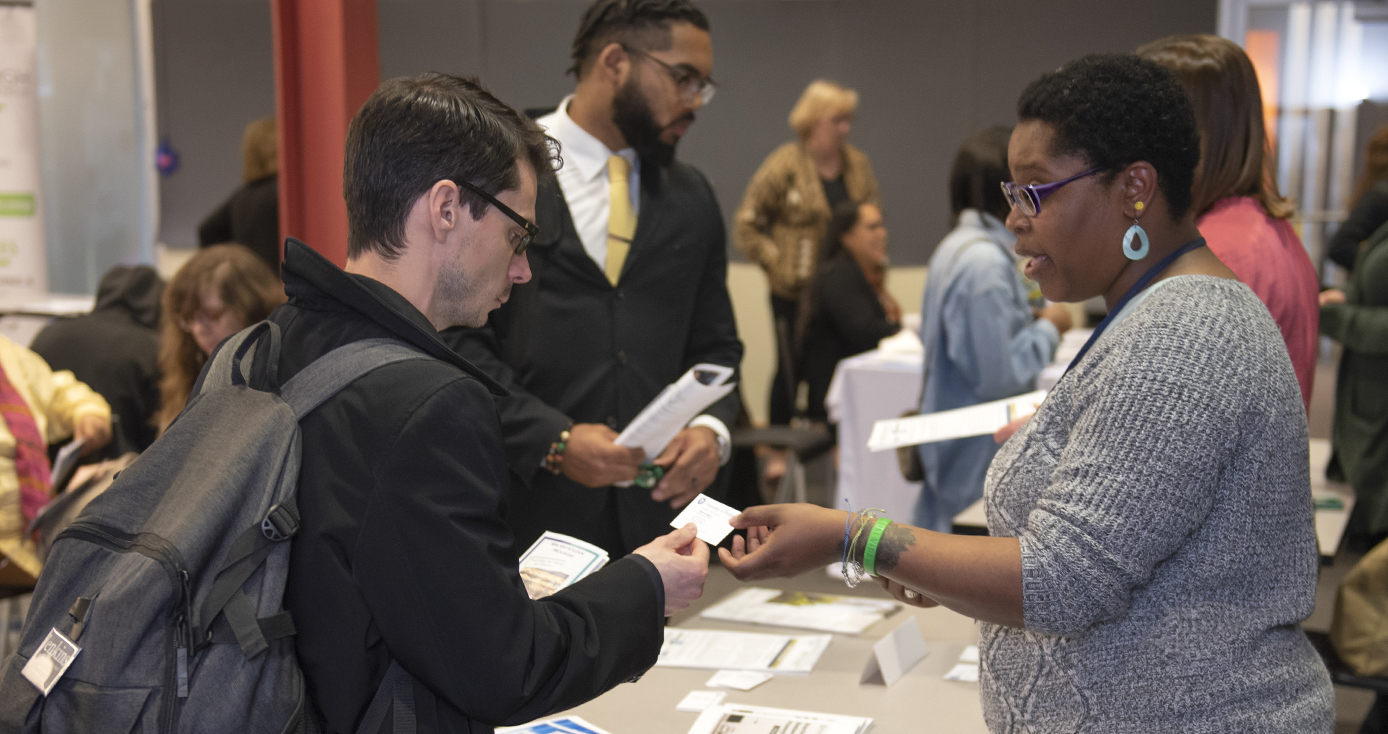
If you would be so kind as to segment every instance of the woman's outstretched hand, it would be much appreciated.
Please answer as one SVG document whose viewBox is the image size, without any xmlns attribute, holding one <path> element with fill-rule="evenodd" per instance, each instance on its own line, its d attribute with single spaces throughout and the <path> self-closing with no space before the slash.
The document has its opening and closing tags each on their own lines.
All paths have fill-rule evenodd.
<svg viewBox="0 0 1388 734">
<path fill-rule="evenodd" d="M 847 513 L 802 503 L 750 507 L 730 521 L 733 527 L 747 530 L 747 537 L 734 536 L 731 551 L 720 547 L 719 556 L 721 561 L 738 580 L 749 580 L 793 576 L 841 559 L 843 550 L 842 543 Z"/>
</svg>

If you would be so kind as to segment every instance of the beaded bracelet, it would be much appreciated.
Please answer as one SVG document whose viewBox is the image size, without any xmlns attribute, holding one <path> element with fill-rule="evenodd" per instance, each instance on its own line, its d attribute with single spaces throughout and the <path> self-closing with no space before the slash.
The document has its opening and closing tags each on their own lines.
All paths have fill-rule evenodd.
<svg viewBox="0 0 1388 734">
<path fill-rule="evenodd" d="M 850 588 L 856 587 L 865 575 L 865 569 L 855 550 L 866 529 L 872 526 L 879 517 L 878 513 L 886 511 L 876 508 L 863 511 L 855 521 L 857 528 L 846 550 L 847 563 L 843 569 L 846 583 Z"/>
<path fill-rule="evenodd" d="M 561 467 L 564 453 L 571 436 L 570 430 L 566 429 L 561 432 L 557 441 L 552 443 L 544 460 L 544 466 L 547 470 L 556 475 L 561 474 Z"/>
</svg>

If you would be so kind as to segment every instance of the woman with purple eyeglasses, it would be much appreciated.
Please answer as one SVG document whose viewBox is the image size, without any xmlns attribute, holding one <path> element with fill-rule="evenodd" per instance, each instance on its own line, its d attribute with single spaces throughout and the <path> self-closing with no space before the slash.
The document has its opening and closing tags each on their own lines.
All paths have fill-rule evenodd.
<svg viewBox="0 0 1388 734">
<path fill-rule="evenodd" d="M 1200 153 L 1194 113 L 1181 85 L 1167 69 L 1131 54 L 1083 57 L 1036 80 L 1023 92 L 1009 149 L 1008 227 L 1017 237 L 1016 249 L 1048 300 L 1070 302 L 1101 295 L 1111 312 L 1030 421 L 1006 441 L 990 466 L 984 491 L 990 537 L 954 536 L 905 526 L 870 511 L 853 514 L 806 505 L 751 507 L 732 522 L 748 531 L 719 556 L 736 577 L 746 579 L 792 575 L 833 562 L 842 564 L 851 583 L 868 574 L 899 600 L 920 606 L 943 605 L 980 620 L 981 694 L 985 718 L 993 732 L 1332 732 L 1335 702 L 1329 676 L 1299 627 L 1314 605 L 1318 561 L 1306 458 L 1306 424 L 1299 386 L 1277 326 L 1260 300 L 1205 248 L 1191 213 L 1191 183 Z"/>
</svg>

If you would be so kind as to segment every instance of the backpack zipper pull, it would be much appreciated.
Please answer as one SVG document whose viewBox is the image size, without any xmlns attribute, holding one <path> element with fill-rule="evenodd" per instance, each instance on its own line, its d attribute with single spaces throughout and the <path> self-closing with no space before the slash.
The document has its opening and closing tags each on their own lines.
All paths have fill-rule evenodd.
<svg viewBox="0 0 1388 734">
<path fill-rule="evenodd" d="M 175 621 L 176 649 L 176 663 L 177 697 L 183 699 L 188 698 L 188 673 L 187 640 L 187 630 L 186 619 L 181 613 Z"/>
</svg>

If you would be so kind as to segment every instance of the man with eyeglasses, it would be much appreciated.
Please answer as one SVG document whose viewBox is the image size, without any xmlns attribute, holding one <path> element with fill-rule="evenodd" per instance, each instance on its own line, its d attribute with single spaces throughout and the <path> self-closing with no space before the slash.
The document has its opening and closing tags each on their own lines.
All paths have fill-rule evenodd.
<svg viewBox="0 0 1388 734">
<path fill-rule="evenodd" d="M 707 572 L 708 551 L 690 525 L 647 544 L 572 586 L 531 601 L 519 577 L 518 551 L 502 513 L 509 479 L 494 400 L 504 389 L 438 339 L 438 328 L 479 325 L 532 275 L 524 254 L 533 239 L 537 182 L 551 178 L 551 142 L 534 123 L 504 105 L 470 79 L 432 74 L 385 82 L 355 115 L 347 135 L 343 189 L 350 226 L 346 272 L 292 238 L 286 242 L 283 271 L 288 302 L 270 315 L 283 333 L 278 375 L 282 383 L 335 347 L 377 337 L 406 343 L 426 357 L 382 366 L 364 375 L 304 417 L 297 501 L 301 526 L 293 537 L 284 601 L 297 629 L 293 642 L 322 732 L 356 732 L 375 696 L 412 691 L 414 724 L 393 731 L 489 732 L 494 725 L 519 724 L 584 702 L 654 665 L 662 645 L 664 617 L 698 597 Z M 391 719 L 402 724 L 408 707 L 398 698 Z"/>
<path fill-rule="evenodd" d="M 688 0 L 598 0 L 584 12 L 572 51 L 576 90 L 537 122 L 561 144 L 562 163 L 554 181 L 541 184 L 535 210 L 540 231 L 528 251 L 533 281 L 515 288 L 511 302 L 493 314 L 486 329 L 448 331 L 444 339 L 506 386 L 511 395 L 498 401 L 510 468 L 516 473 L 508 518 L 522 547 L 547 530 L 579 537 L 619 556 L 663 533 L 678 509 L 702 491 L 721 492 L 727 480 L 714 484 L 729 456 L 729 432 L 738 408 L 736 392 L 695 418 L 657 458 L 613 443 L 619 432 L 666 386 L 697 363 L 738 366 L 742 355 L 727 289 L 724 223 L 711 187 L 699 171 L 674 159 L 677 144 L 714 92 L 712 47 L 707 17 Z M 647 458 L 666 470 L 653 489 L 629 485 Z"/>
</svg>

